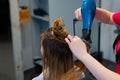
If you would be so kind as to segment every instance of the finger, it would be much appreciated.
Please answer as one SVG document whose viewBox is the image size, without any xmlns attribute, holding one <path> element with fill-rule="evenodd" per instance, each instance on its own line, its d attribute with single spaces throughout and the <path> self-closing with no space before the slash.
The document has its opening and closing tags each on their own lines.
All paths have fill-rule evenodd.
<svg viewBox="0 0 120 80">
<path fill-rule="evenodd" d="M 81 15 L 80 11 L 78 11 L 78 13 L 77 17 L 79 21 L 81 18 L 80 19 Z"/>
<path fill-rule="evenodd" d="M 70 40 L 67 38 L 65 38 L 65 42 L 66 41 L 69 46 L 70 44 Z"/>
<path fill-rule="evenodd" d="M 80 7 L 78 12 L 80 12 L 78 14 L 80 15 L 78 16 L 80 21 L 82 21 L 81 9 Z"/>
<path fill-rule="evenodd" d="M 80 20 L 79 10 L 76 15 L 77 19 Z"/>
<path fill-rule="evenodd" d="M 79 17 L 79 13 L 78 8 L 77 11 L 76 9 L 74 13 L 76 18 L 78 19 Z"/>
<path fill-rule="evenodd" d="M 73 38 L 74 37 L 70 35 L 69 34 L 67 38 L 71 41 Z"/>
</svg>

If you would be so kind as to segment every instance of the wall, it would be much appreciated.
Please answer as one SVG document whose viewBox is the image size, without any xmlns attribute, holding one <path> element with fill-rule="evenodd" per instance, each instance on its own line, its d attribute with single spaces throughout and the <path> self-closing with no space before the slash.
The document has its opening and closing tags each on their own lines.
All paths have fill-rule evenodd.
<svg viewBox="0 0 120 80">
<path fill-rule="evenodd" d="M 103 56 L 104 58 L 114 62 L 115 60 L 115 55 L 112 47 L 114 40 L 117 35 L 117 34 L 114 33 L 114 31 L 116 28 L 116 26 L 114 25 L 110 25 L 102 23 L 101 26 L 101 51 L 103 51 L 104 55 Z M 120 6 L 119 3 L 120 5 L 120 0 L 114 0 L 116 1 L 112 0 L 102 0 L 101 3 L 101 7 L 105 9 L 109 10 L 113 12 L 119 11 L 120 10 Z"/>
</svg>

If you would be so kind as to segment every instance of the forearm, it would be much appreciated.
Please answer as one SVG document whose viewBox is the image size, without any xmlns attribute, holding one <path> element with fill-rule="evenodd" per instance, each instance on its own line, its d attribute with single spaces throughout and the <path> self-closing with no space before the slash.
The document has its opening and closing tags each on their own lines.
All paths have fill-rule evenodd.
<svg viewBox="0 0 120 80">
<path fill-rule="evenodd" d="M 65 40 L 68 44 L 70 48 L 73 53 L 78 59 L 82 61 L 89 71 L 95 76 L 97 80 L 120 80 L 120 75 L 118 75 L 118 74 L 114 72 L 109 70 L 109 69 L 106 68 L 95 59 L 89 54 L 87 52 L 86 45 L 85 44 L 79 37 L 75 36 L 74 37 L 70 35 L 69 34 L 67 38 L 65 38 Z"/>
<path fill-rule="evenodd" d="M 112 19 L 112 15 L 113 13 L 107 10 L 101 8 L 97 8 L 96 11 L 95 18 L 99 20 L 104 23 L 109 24 L 114 24 L 113 20 Z"/>
<path fill-rule="evenodd" d="M 106 68 L 102 65 L 90 55 L 89 54 L 85 54 L 82 58 L 83 59 L 80 59 L 85 65 L 88 69 L 88 71 L 89 69 L 91 73 L 95 76 L 97 80 L 120 80 L 120 75 L 117 74 L 113 72 Z"/>
</svg>

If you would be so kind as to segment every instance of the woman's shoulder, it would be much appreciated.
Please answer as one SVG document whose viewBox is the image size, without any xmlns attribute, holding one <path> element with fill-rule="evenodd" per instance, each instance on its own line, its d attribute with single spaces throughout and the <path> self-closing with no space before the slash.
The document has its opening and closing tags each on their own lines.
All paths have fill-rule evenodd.
<svg viewBox="0 0 120 80">
<path fill-rule="evenodd" d="M 40 75 L 32 79 L 33 80 L 43 80 L 43 71 Z"/>
</svg>

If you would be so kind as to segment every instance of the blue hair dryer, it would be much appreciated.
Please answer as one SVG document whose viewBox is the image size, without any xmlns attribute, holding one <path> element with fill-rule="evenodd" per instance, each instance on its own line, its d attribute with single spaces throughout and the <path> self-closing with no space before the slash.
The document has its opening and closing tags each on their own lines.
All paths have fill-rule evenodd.
<svg viewBox="0 0 120 80">
<path fill-rule="evenodd" d="M 96 9 L 96 4 L 95 0 L 83 0 L 81 10 L 82 19 L 83 23 L 82 34 L 82 38 L 88 41 L 89 42 L 91 42 L 91 28 L 93 20 L 95 15 Z"/>
</svg>

